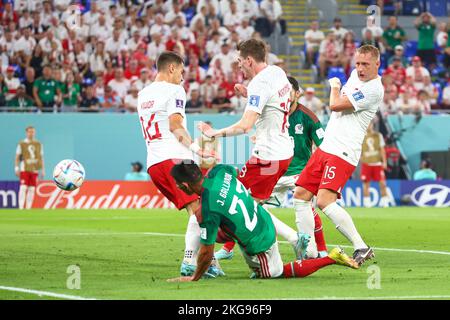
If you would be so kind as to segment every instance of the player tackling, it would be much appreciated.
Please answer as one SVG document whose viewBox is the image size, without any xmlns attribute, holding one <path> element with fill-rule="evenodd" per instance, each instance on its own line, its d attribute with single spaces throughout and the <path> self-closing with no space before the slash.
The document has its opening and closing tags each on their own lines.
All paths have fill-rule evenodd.
<svg viewBox="0 0 450 320">
<path fill-rule="evenodd" d="M 311 199 L 317 194 L 317 205 L 332 221 L 336 227 L 354 246 L 353 258 L 360 264 L 374 256 L 374 252 L 363 240 L 357 230 L 349 214 L 336 203 L 346 182 L 350 178 L 358 163 L 361 154 L 363 141 L 368 127 L 375 115 L 383 99 L 384 91 L 378 71 L 380 64 L 380 54 L 378 49 L 370 45 L 365 45 L 357 49 L 355 57 L 355 67 L 346 85 L 341 89 L 340 79 L 334 78 L 329 80 L 331 86 L 330 101 L 331 117 L 326 129 L 323 142 L 310 159 L 297 180 L 294 196 L 294 205 L 297 219 L 302 227 L 301 231 L 311 236 L 314 234 L 314 218 L 311 205 Z M 318 249 L 311 247 L 311 242 L 307 253 Z"/>
<path fill-rule="evenodd" d="M 185 253 L 181 268 L 181 275 L 190 275 L 195 271 L 196 255 L 198 250 L 200 237 L 200 230 L 194 214 L 199 205 L 198 195 L 188 195 L 178 189 L 176 183 L 169 173 L 175 164 L 187 159 L 192 160 L 194 152 L 201 157 L 213 156 L 203 151 L 197 143 L 193 142 L 186 128 L 185 106 L 186 102 L 186 92 L 180 84 L 183 79 L 184 61 L 182 57 L 173 52 L 162 52 L 157 60 L 158 73 L 153 83 L 147 86 L 139 92 L 137 110 L 147 148 L 147 168 L 153 182 L 160 192 L 175 205 L 178 210 L 185 208 L 190 216 L 185 237 Z M 212 267 L 210 271 L 211 275 L 216 275 L 220 272 Z"/>
</svg>

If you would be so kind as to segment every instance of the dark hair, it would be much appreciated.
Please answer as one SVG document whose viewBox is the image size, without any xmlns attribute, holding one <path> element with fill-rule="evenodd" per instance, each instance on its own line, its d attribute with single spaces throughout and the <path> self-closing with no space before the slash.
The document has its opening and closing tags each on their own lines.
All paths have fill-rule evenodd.
<svg viewBox="0 0 450 320">
<path fill-rule="evenodd" d="M 425 168 L 429 169 L 429 167 L 430 169 L 432 165 L 430 160 L 429 159 L 426 159 L 422 160 L 422 162 Z"/>
<path fill-rule="evenodd" d="M 171 175 L 177 182 L 181 183 L 185 182 L 190 184 L 195 183 L 201 180 L 203 176 L 201 171 L 197 164 L 192 160 L 183 160 L 174 166 L 171 170 Z"/>
<path fill-rule="evenodd" d="M 293 77 L 291 76 L 289 76 L 287 77 L 292 86 L 295 91 L 299 91 L 300 89 L 298 81 Z"/>
<path fill-rule="evenodd" d="M 258 62 L 264 62 L 266 61 L 266 57 L 267 47 L 264 41 L 263 41 L 256 39 L 249 39 L 239 43 L 237 46 L 237 50 L 240 51 L 240 56 L 246 58 L 250 56 L 256 60 Z"/>
<path fill-rule="evenodd" d="M 157 60 L 157 71 L 161 71 L 165 69 L 170 65 L 168 64 L 174 64 L 183 65 L 184 63 L 184 59 L 178 54 L 174 52 L 166 51 L 160 54 Z"/>
</svg>

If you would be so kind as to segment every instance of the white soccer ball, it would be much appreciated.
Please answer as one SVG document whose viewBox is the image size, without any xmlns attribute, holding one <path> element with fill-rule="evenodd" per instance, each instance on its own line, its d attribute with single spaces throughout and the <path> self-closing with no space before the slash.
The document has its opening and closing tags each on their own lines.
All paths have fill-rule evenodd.
<svg viewBox="0 0 450 320">
<path fill-rule="evenodd" d="M 84 168 L 77 160 L 66 159 L 59 162 L 55 167 L 53 173 L 53 179 L 56 185 L 61 189 L 67 191 L 72 191 L 78 188 L 83 184 L 85 177 L 85 172 Z"/>
</svg>

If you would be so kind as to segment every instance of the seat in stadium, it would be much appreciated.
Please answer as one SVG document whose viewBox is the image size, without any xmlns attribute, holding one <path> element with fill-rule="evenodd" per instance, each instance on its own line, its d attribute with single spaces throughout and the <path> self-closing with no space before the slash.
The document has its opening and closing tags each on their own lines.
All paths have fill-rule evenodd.
<svg viewBox="0 0 450 320">
<path fill-rule="evenodd" d="M 427 0 L 426 3 L 427 11 L 428 11 L 433 15 L 439 17 L 445 17 L 449 14 L 447 6 L 448 4 L 448 0 Z"/>
<path fill-rule="evenodd" d="M 328 73 L 327 75 L 328 79 L 330 79 L 334 77 L 336 77 L 340 79 L 342 85 L 344 85 L 347 81 L 347 77 L 342 67 L 331 67 L 328 69 Z"/>
<path fill-rule="evenodd" d="M 404 53 L 405 57 L 410 58 L 416 55 L 417 47 L 418 42 L 416 41 L 407 41 L 405 45 L 405 51 Z"/>
<path fill-rule="evenodd" d="M 414 15 L 418 15 L 422 12 L 423 12 L 424 7 L 423 9 L 422 1 L 418 0 L 403 0 L 402 4 L 403 10 L 403 15 L 407 15 L 409 16 Z"/>
</svg>

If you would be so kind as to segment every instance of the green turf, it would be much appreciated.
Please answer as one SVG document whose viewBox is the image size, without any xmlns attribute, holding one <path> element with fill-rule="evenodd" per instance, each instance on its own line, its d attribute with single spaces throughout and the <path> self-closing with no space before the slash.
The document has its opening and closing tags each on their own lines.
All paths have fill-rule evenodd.
<svg viewBox="0 0 450 320">
<path fill-rule="evenodd" d="M 338 297 L 344 298 L 359 297 L 405 297 L 450 296 L 450 255 L 414 252 L 376 250 L 376 260 L 365 265 L 359 270 L 353 270 L 338 266 L 330 266 L 306 278 L 294 279 L 249 280 L 250 272 L 239 253 L 230 261 L 223 261 L 222 266 L 227 276 L 219 279 L 205 280 L 195 283 L 167 283 L 165 279 L 177 276 L 184 247 L 184 232 L 188 214 L 169 210 L 152 210 L 80 211 L 58 210 L 52 211 L 34 210 L 30 211 L 2 210 L 0 214 L 0 286 L 16 287 L 100 299 L 279 299 Z M 404 208 L 382 209 L 349 209 L 360 232 L 369 245 L 380 248 L 427 250 L 450 252 L 450 208 Z M 70 290 L 65 287 L 68 276 L 66 272 L 69 265 L 79 265 L 81 270 L 81 290 Z M 327 243 L 348 245 L 347 241 L 335 230 L 326 217 L 322 215 Z M 381 270 L 381 289 L 367 289 L 368 276 L 367 268 L 375 263 Z M 36 295 L 0 290 L 0 299 L 40 299 Z M 289 225 L 294 226 L 293 210 L 287 209 L 273 211 Z M 292 249 L 286 244 L 280 244 L 283 260 L 287 262 L 293 259 Z M 172 235 L 150 235 L 143 232 L 168 233 Z M 351 248 L 346 248 L 347 253 L 352 253 Z"/>
</svg>

